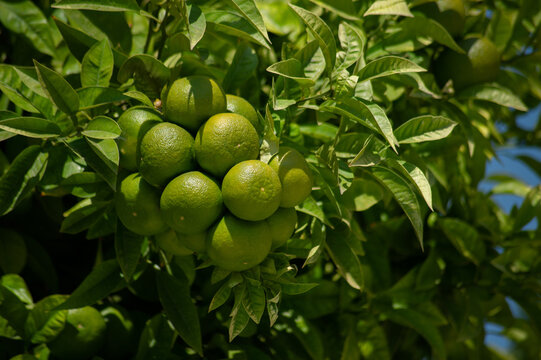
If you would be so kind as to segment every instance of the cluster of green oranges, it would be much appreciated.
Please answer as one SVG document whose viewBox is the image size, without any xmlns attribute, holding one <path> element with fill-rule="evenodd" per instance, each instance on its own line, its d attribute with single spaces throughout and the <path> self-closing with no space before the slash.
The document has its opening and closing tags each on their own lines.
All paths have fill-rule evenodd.
<svg viewBox="0 0 541 360">
<path fill-rule="evenodd" d="M 130 230 L 141 235 L 154 236 L 158 245 L 172 255 L 187 255 L 194 252 L 207 254 L 216 265 L 231 271 L 247 270 L 263 261 L 271 249 L 283 245 L 293 234 L 297 220 L 295 208 L 309 195 L 312 187 L 312 175 L 304 157 L 296 150 L 284 147 L 267 163 L 259 160 L 260 128 L 258 114 L 248 101 L 238 96 L 226 95 L 214 80 L 204 76 L 190 76 L 175 80 L 162 91 L 163 115 L 154 109 L 146 107 L 133 107 L 123 113 L 117 121 L 122 130 L 119 142 L 121 168 L 132 172 L 119 183 L 116 200 L 116 211 L 121 222 Z"/>
</svg>

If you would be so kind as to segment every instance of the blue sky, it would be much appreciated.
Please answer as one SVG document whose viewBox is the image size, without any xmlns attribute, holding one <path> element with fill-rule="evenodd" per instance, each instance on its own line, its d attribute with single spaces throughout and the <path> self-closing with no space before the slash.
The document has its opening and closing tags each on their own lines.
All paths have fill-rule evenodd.
<svg viewBox="0 0 541 360">
<path fill-rule="evenodd" d="M 529 185 L 535 186 L 541 183 L 541 178 L 533 171 L 519 160 L 515 159 L 517 155 L 527 155 L 541 161 L 541 149 L 532 147 L 519 146 L 521 147 L 503 147 L 497 149 L 497 157 L 487 163 L 486 175 L 505 174 L 514 176 Z M 513 343 L 509 339 L 498 334 L 503 328 L 497 324 L 487 323 L 485 329 L 487 334 L 485 338 L 486 343 L 500 349 L 509 349 Z M 541 105 L 518 117 L 517 118 L 517 126 L 525 130 L 533 130 L 536 126 L 541 114 Z M 523 198 L 512 195 L 492 195 L 493 200 L 508 214 L 514 205 L 518 207 L 522 204 Z M 486 192 L 490 191 L 494 184 L 488 181 L 483 181 L 479 186 L 480 190 Z M 510 300 L 508 300 L 511 309 L 515 316 L 521 316 L 521 311 L 517 304 Z M 524 228 L 529 230 L 537 228 L 537 220 L 535 219 Z"/>
</svg>

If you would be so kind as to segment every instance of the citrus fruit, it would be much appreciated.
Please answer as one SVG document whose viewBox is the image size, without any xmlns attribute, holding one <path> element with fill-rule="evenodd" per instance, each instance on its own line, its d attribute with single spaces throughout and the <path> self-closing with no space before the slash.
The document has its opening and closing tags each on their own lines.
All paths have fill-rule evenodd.
<svg viewBox="0 0 541 360">
<path fill-rule="evenodd" d="M 416 8 L 426 15 L 428 17 L 438 22 L 448 31 L 451 36 L 456 37 L 461 35 L 464 29 L 465 23 L 465 8 L 463 0 L 439 0 L 423 4 Z"/>
<path fill-rule="evenodd" d="M 227 111 L 244 116 L 247 120 L 248 119 L 255 129 L 259 129 L 259 121 L 257 113 L 253 106 L 246 100 L 241 97 L 229 94 L 226 94 L 227 107 Z"/>
<path fill-rule="evenodd" d="M 458 44 L 465 50 L 466 54 L 460 54 L 449 49 L 445 50 L 438 59 L 435 65 L 435 75 L 441 86 L 448 80 L 452 78 L 454 87 L 457 90 L 476 84 L 495 80 L 498 74 L 500 65 L 500 55 L 494 44 L 487 37 L 479 37 L 475 38 L 468 38 Z"/>
<path fill-rule="evenodd" d="M 244 220 L 256 221 L 265 219 L 271 215 L 279 208 L 282 189 L 278 175 L 270 166 L 258 160 L 248 160 L 235 165 L 225 176 L 222 183 L 222 192 L 224 203 L 229 210 L 236 216 Z"/>
<path fill-rule="evenodd" d="M 194 75 L 175 80 L 167 89 L 163 100 L 165 117 L 172 122 L 178 124 L 191 131 L 196 132 L 200 125 L 211 116 L 218 113 L 226 111 L 226 98 L 224 93 L 220 86 L 212 79 L 208 77 L 199 75 Z"/>
<path fill-rule="evenodd" d="M 297 220 L 297 214 L 294 208 L 279 208 L 276 212 L 266 219 L 272 234 L 272 247 L 276 248 L 284 245 L 294 232 Z"/>
<path fill-rule="evenodd" d="M 151 107 L 137 106 L 127 110 L 118 118 L 118 124 L 123 132 L 117 140 L 119 149 L 120 159 L 120 166 L 129 171 L 137 171 L 138 164 L 140 153 L 140 142 L 145 133 L 153 126 L 162 121 L 160 114 Z"/>
<path fill-rule="evenodd" d="M 185 234 L 193 234 L 203 232 L 217 220 L 223 209 L 223 203 L 222 196 L 218 184 L 207 176 L 200 172 L 196 171 L 192 171 L 181 175 L 172 180 L 165 188 L 160 199 L 160 205 L 165 222 L 176 231 Z"/>
<path fill-rule="evenodd" d="M 296 150 L 288 147 L 281 147 L 279 153 L 270 161 L 269 165 L 275 170 L 279 177 L 282 185 L 282 192 L 280 204 L 281 207 L 293 207 L 303 202 L 311 191 L 313 180 L 311 171 L 302 154 Z"/>
<path fill-rule="evenodd" d="M 200 254 L 205 253 L 206 249 L 205 244 L 207 232 L 201 232 L 193 234 L 187 234 L 177 233 L 177 237 L 180 243 L 188 249 L 193 250 L 191 251 Z"/>
<path fill-rule="evenodd" d="M 0 228 L 0 269 L 5 273 L 20 273 L 26 265 L 27 255 L 27 248 L 24 239 L 16 232 L 10 229 Z"/>
<path fill-rule="evenodd" d="M 106 324 L 101 314 L 93 307 L 88 306 L 81 308 L 68 310 L 65 326 L 64 328 L 55 339 L 47 344 L 51 352 L 56 358 L 72 360 L 79 359 L 88 359 L 97 353 L 102 346 L 106 329 Z"/>
<path fill-rule="evenodd" d="M 185 247 L 178 238 L 174 230 L 169 230 L 169 231 L 156 235 L 155 238 L 157 245 L 167 253 L 173 255 L 185 256 L 190 255 L 194 252 L 193 251 Z"/>
<path fill-rule="evenodd" d="M 120 184 L 116 194 L 116 210 L 119 218 L 126 228 L 140 235 L 152 235 L 161 233 L 167 230 L 167 225 L 163 220 L 159 206 L 160 196 L 160 191 L 147 183 L 137 172 L 126 177 Z"/>
<path fill-rule="evenodd" d="M 155 186 L 160 186 L 164 185 L 172 178 L 182 173 L 190 170 L 194 167 L 193 152 L 193 145 L 194 141 L 191 135 L 185 130 L 175 124 L 167 123 L 161 123 L 151 128 L 144 136 L 141 143 L 140 173 L 146 181 Z"/>
<path fill-rule="evenodd" d="M 217 177 L 223 177 L 228 170 L 233 166 L 238 163 L 245 160 L 256 159 L 259 154 L 259 138 L 254 127 L 244 116 L 230 113 L 221 113 L 211 117 L 199 130 L 196 135 L 194 148 L 195 152 L 195 157 L 200 166 L 207 171 Z"/>
<path fill-rule="evenodd" d="M 226 270 L 233 271 L 243 271 L 257 265 L 263 261 L 270 251 L 272 242 L 272 238 L 268 224 L 264 221 L 259 221 L 255 222 L 242 220 L 228 214 L 223 217 L 208 233 L 206 246 L 208 255 L 214 262 L 218 266 Z"/>
<path fill-rule="evenodd" d="M 108 306 L 100 312 L 104 319 L 106 324 L 106 330 L 104 344 L 101 352 L 106 359 L 123 359 L 135 351 L 132 347 L 135 335 L 134 324 L 128 312 L 124 308 L 117 306 Z"/>
</svg>

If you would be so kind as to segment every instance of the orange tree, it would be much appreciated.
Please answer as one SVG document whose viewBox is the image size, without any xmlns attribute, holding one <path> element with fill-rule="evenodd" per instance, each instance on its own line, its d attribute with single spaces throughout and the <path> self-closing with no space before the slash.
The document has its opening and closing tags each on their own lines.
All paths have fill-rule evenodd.
<svg viewBox="0 0 541 360">
<path fill-rule="evenodd" d="M 533 359 L 541 357 L 540 247 L 538 226 L 523 227 L 541 215 L 540 190 L 508 174 L 489 178 L 497 185 L 488 193 L 479 190 L 487 162 L 500 146 L 539 145 L 540 125 L 527 132 L 516 125 L 517 116 L 539 105 L 541 94 L 541 3 L 537 0 L 365 0 L 172 0 L 62 0 L 56 1 L 0 0 L 0 359 L 125 359 L 395 359 Z M 192 145 L 198 129 L 212 114 L 237 112 L 245 129 L 225 149 L 213 139 Z M 235 198 L 241 189 L 231 180 L 222 204 L 221 182 L 224 172 L 240 161 L 258 162 L 267 175 L 250 182 L 266 202 L 248 197 Z M 496 324 L 512 344 L 505 351 L 486 344 L 486 323 Z M 197 171 L 175 182 L 192 190 L 187 202 L 178 188 L 170 189 L 176 198 L 159 203 L 167 181 L 185 171 Z M 505 213 L 491 200 L 494 193 L 522 196 L 522 204 Z M 254 139 L 258 133 L 259 151 L 233 156 L 236 146 L 246 149 L 247 133 Z M 541 163 L 524 155 L 519 159 L 540 175 Z M 172 140 L 161 148 L 160 135 Z M 232 155 L 226 169 L 216 168 Z M 197 154 L 208 160 L 199 168 Z M 153 157 L 157 147 L 164 157 Z M 129 175 L 140 168 L 143 176 Z"/>
</svg>

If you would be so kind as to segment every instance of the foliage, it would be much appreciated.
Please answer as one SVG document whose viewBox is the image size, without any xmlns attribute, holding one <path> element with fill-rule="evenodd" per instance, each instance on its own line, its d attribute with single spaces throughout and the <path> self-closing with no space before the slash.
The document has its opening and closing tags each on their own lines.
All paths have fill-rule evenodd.
<svg viewBox="0 0 541 360">
<path fill-rule="evenodd" d="M 487 160 L 494 158 L 497 146 L 539 145 L 541 126 L 528 133 L 516 125 L 517 116 L 541 103 L 541 5 L 538 0 L 467 2 L 464 36 L 483 35 L 491 40 L 501 54 L 502 65 L 495 81 L 454 91 L 452 83 L 436 80 L 433 69 L 442 51 L 464 52 L 443 26 L 416 8 L 427 1 L 283 0 L 143 0 L 62 0 L 58 1 L 0 0 L 0 226 L 20 233 L 27 247 L 11 246 L 0 237 L 0 266 L 24 251 L 27 264 L 19 274 L 5 272 L 0 281 L 0 359 L 48 358 L 47 344 L 63 330 L 67 309 L 92 305 L 101 309 L 113 304 L 126 308 L 134 320 L 138 345 L 129 350 L 136 359 L 217 358 L 242 359 L 504 359 L 502 351 L 485 345 L 485 323 L 496 323 L 513 343 L 510 358 L 532 359 L 541 357 L 540 229 L 523 229 L 533 219 L 541 220 L 541 188 L 529 186 L 509 175 L 490 178 L 497 184 L 489 194 L 479 191 Z M 311 196 L 298 207 L 298 230 L 286 245 L 274 251 L 261 265 L 242 273 L 229 273 L 211 265 L 202 255 L 171 258 L 158 249 L 152 238 L 134 235 L 117 223 L 113 196 L 120 177 L 117 117 L 134 105 L 160 106 L 160 91 L 168 82 L 194 73 L 214 77 L 227 92 L 247 98 L 260 112 L 264 134 L 260 158 L 269 160 L 282 144 L 298 149 L 307 158 L 316 182 Z M 492 194 L 515 194 L 525 200 L 506 215 L 491 199 Z M 523 162 L 541 175 L 541 164 L 531 157 L 522 157 Z M 520 306 L 519 315 L 509 303 Z"/>
</svg>

